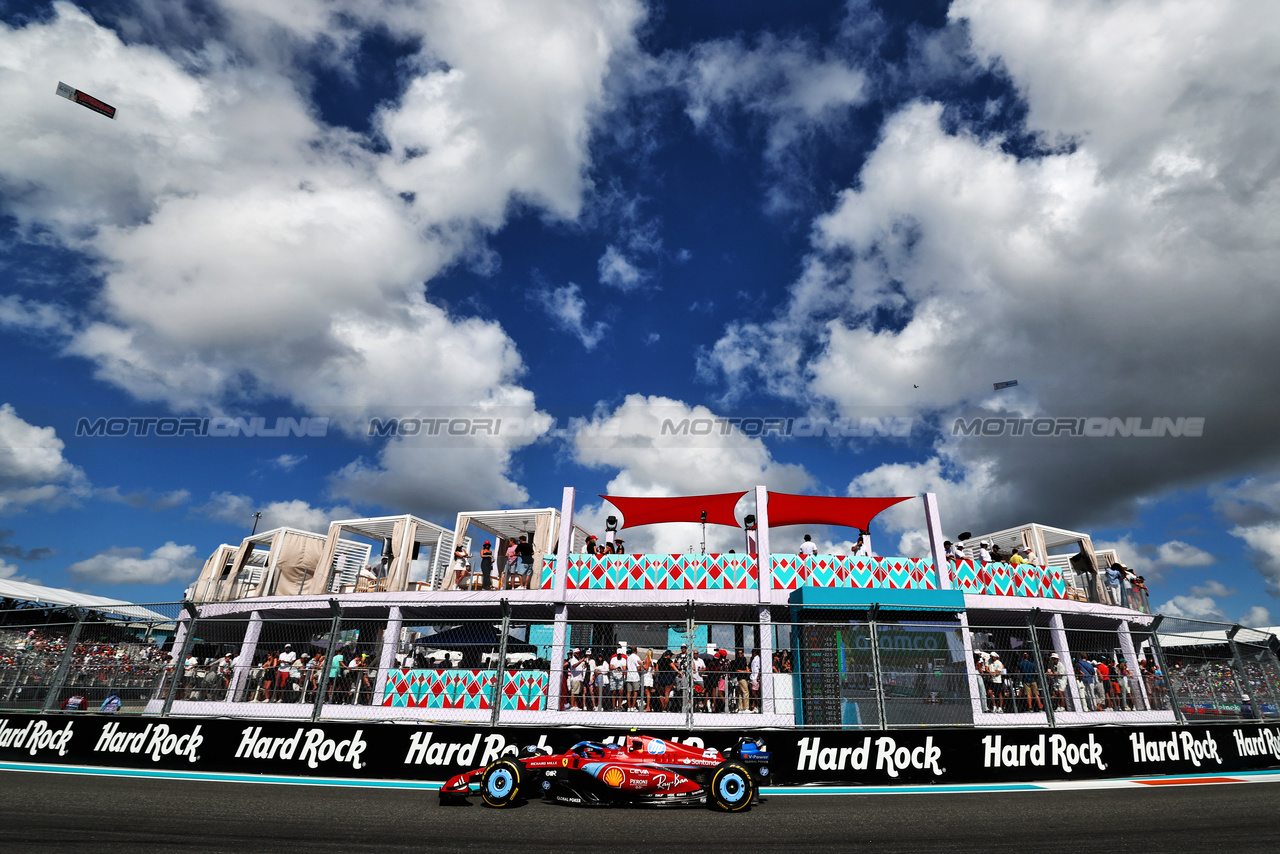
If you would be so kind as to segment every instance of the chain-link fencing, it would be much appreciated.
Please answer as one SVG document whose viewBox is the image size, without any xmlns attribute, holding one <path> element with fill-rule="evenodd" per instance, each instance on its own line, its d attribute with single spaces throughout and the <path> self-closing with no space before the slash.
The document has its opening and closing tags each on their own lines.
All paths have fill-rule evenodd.
<svg viewBox="0 0 1280 854">
<path fill-rule="evenodd" d="M 414 602 L 347 605 L 334 601 L 270 603 L 249 615 L 174 603 L 129 607 L 126 614 L 29 607 L 0 610 L 0 706 L 4 709 L 325 719 L 447 720 L 480 723 L 555 723 L 588 725 L 741 726 L 751 714 L 763 725 L 830 728 L 935 727 L 983 725 L 1068 726 L 1103 721 L 1160 722 L 1280 718 L 1280 669 L 1273 636 L 1235 626 L 1171 619 L 1132 624 L 1079 615 L 987 612 L 971 625 L 957 616 L 862 612 L 863 619 L 845 619 L 847 612 L 734 605 L 507 604 L 450 610 Z"/>
</svg>

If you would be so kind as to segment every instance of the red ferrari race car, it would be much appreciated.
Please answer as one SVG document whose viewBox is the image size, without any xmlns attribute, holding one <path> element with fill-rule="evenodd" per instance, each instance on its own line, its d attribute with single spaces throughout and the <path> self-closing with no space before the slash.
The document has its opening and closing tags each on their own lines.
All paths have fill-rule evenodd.
<svg viewBox="0 0 1280 854">
<path fill-rule="evenodd" d="M 716 750 L 685 745 L 650 736 L 628 736 L 622 744 L 581 742 L 561 754 L 553 754 L 549 748 L 527 747 L 514 757 L 502 757 L 487 766 L 452 777 L 439 790 L 441 803 L 456 802 L 478 794 L 486 805 L 499 808 L 537 797 L 553 802 L 580 805 L 638 804 L 660 806 L 703 804 L 728 812 L 742 811 L 758 800 L 758 786 L 769 777 L 768 754 L 764 743 L 745 737 L 724 754 Z"/>
</svg>

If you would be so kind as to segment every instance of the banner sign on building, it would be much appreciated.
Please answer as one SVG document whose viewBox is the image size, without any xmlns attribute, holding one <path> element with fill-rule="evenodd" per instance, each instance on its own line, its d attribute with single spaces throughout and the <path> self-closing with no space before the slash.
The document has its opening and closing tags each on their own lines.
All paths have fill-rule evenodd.
<svg viewBox="0 0 1280 854">
<path fill-rule="evenodd" d="M 617 743 L 631 733 L 629 729 L 529 727 L 479 728 L 445 725 L 127 717 L 104 715 L 0 714 L 0 761 L 270 775 L 442 781 L 460 772 L 485 765 L 526 745 L 543 745 L 559 752 L 582 740 Z M 1280 726 L 1268 722 L 1206 725 L 1045 729 L 970 729 L 922 731 L 863 729 L 648 731 L 676 742 L 726 751 L 744 734 L 764 740 L 772 754 L 771 775 L 777 785 L 832 783 L 878 785 L 935 783 L 1002 783 L 1015 781 L 1227 773 L 1280 767 Z"/>
</svg>

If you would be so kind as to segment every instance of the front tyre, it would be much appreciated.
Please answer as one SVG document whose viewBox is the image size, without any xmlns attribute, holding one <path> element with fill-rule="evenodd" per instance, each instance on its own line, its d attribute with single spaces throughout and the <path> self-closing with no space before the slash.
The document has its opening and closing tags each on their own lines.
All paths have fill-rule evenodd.
<svg viewBox="0 0 1280 854">
<path fill-rule="evenodd" d="M 718 767 L 712 775 L 708 790 L 708 803 L 716 809 L 729 812 L 743 811 L 750 803 L 754 794 L 754 784 L 748 770 L 741 764 L 729 762 Z"/>
<path fill-rule="evenodd" d="M 522 768 L 519 763 L 504 758 L 493 763 L 486 768 L 482 776 L 480 790 L 483 802 L 490 807 L 508 807 L 517 800 L 520 788 Z"/>
</svg>

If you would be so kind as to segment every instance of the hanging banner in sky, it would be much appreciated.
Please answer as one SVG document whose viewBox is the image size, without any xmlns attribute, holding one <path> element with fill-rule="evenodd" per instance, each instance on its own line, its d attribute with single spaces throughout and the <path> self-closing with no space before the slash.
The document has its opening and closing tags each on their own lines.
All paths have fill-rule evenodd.
<svg viewBox="0 0 1280 854">
<path fill-rule="evenodd" d="M 108 117 L 114 119 L 116 114 L 116 108 L 102 101 L 76 89 L 60 81 L 57 87 L 56 94 Z"/>
</svg>

